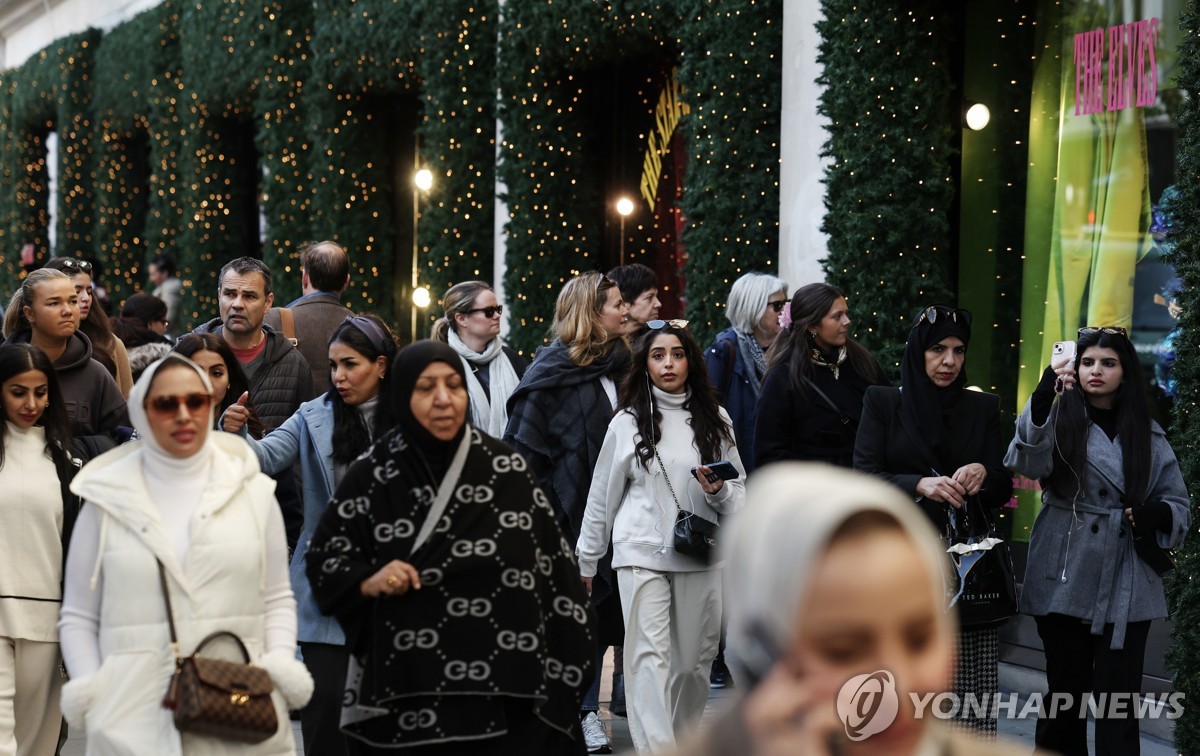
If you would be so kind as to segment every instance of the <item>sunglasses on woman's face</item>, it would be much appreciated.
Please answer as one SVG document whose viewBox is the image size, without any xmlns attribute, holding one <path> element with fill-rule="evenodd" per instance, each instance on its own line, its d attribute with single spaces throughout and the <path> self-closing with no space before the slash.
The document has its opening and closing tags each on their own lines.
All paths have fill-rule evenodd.
<svg viewBox="0 0 1200 756">
<path fill-rule="evenodd" d="M 781 313 L 783 309 L 787 304 L 787 300 L 777 300 L 779 301 L 768 302 L 768 306 L 772 308 L 775 313 L 777 314 Z"/>
<path fill-rule="evenodd" d="M 483 313 L 486 318 L 490 319 L 503 313 L 503 305 L 495 305 L 486 307 L 469 309 L 464 313 L 468 316 L 475 313 Z"/>
<path fill-rule="evenodd" d="M 210 407 L 212 400 L 211 395 L 203 393 L 190 393 L 185 395 L 163 395 L 152 397 L 146 403 L 146 408 L 161 416 L 171 416 L 176 415 L 181 404 L 185 406 L 190 414 L 194 415 L 206 410 Z"/>
<path fill-rule="evenodd" d="M 1110 335 L 1117 335 L 1128 338 L 1127 331 L 1124 327 L 1097 327 L 1087 326 L 1078 329 L 1077 334 L 1080 336 L 1087 336 L 1094 335 L 1098 333 L 1102 333 Z"/>
</svg>

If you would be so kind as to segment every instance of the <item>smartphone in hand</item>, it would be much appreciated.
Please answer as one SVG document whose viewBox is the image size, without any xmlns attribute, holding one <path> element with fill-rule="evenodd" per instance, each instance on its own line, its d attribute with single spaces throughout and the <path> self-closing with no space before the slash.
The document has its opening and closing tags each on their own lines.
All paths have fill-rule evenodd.
<svg viewBox="0 0 1200 756">
<path fill-rule="evenodd" d="M 1060 341 L 1054 343 L 1052 348 L 1051 365 L 1062 364 L 1064 359 L 1069 359 L 1072 366 L 1075 360 L 1077 351 L 1077 343 L 1074 341 Z"/>
<path fill-rule="evenodd" d="M 707 476 L 708 483 L 714 483 L 718 480 L 732 480 L 737 479 L 740 475 L 737 469 L 731 462 L 725 461 L 720 461 L 704 465 L 709 468 L 711 472 Z M 698 467 L 692 467 L 691 472 L 694 478 L 697 472 Z"/>
</svg>

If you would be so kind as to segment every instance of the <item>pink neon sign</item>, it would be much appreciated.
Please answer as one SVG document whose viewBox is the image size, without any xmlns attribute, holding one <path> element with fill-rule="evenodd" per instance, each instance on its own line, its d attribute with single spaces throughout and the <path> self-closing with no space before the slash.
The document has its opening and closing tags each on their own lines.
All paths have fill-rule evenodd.
<svg viewBox="0 0 1200 756">
<path fill-rule="evenodd" d="M 1075 115 L 1085 115 L 1155 104 L 1157 96 L 1157 73 L 1155 55 L 1158 30 L 1158 19 L 1150 19 L 1076 34 L 1074 39 L 1075 79 Z"/>
</svg>

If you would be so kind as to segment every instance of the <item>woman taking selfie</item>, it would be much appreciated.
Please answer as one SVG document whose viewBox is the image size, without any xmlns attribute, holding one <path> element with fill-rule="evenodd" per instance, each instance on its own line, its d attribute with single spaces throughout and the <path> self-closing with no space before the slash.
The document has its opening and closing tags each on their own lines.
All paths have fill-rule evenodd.
<svg viewBox="0 0 1200 756">
<path fill-rule="evenodd" d="M 140 439 L 99 457 L 78 474 L 71 488 L 85 500 L 70 546 L 60 629 L 63 656 L 72 679 L 62 689 L 62 711 L 72 727 L 86 732 L 88 754 L 295 754 L 287 710 L 304 705 L 312 691 L 312 678 L 296 658 L 296 607 L 287 575 L 287 547 L 273 483 L 259 471 L 257 459 L 241 439 L 212 431 L 212 389 L 203 371 L 186 358 L 172 354 L 147 369 L 132 391 L 130 409 Z M 177 731 L 171 710 L 162 705 L 175 669 L 174 650 L 182 657 L 192 654 L 201 640 L 215 631 L 233 632 L 245 643 L 252 663 L 267 670 L 276 689 L 272 695 L 279 727 L 273 736 L 255 746 Z M 204 654 L 241 662 L 231 642 L 224 640 L 206 647 Z"/>
<path fill-rule="evenodd" d="M 1012 478 L 1003 465 L 1004 441 L 1000 429 L 999 396 L 966 390 L 965 360 L 971 336 L 971 314 L 967 311 L 938 304 L 922 309 L 910 333 L 901 364 L 902 388 L 870 387 L 866 393 L 854 454 L 854 468 L 883 477 L 914 499 L 940 534 L 948 531 L 951 516 L 988 517 L 1012 498 Z M 975 694 L 978 700 L 994 700 L 998 692 L 998 625 L 963 626 L 959 635 L 954 692 Z M 996 732 L 996 717 L 970 715 L 957 720 L 983 733 Z"/>
<path fill-rule="evenodd" d="M 611 540 L 625 621 L 624 669 L 630 731 L 636 748 L 642 753 L 672 745 L 698 722 L 708 699 L 709 669 L 717 650 L 721 627 L 721 575 L 716 565 L 676 551 L 672 533 L 680 512 L 714 523 L 739 508 L 744 492 L 742 469 L 729 416 L 717 403 L 708 380 L 702 353 L 683 321 L 653 320 L 634 346 L 631 369 L 621 386 L 621 409 L 609 425 L 592 480 L 577 553 L 580 573 L 589 591 L 600 560 L 607 554 Z M 731 464 L 736 477 L 725 481 L 707 466 L 722 461 Z"/>
<path fill-rule="evenodd" d="M 1190 525 L 1189 497 L 1174 453 L 1160 426 L 1151 419 L 1136 351 L 1122 327 L 1087 328 L 1080 329 L 1074 352 L 1052 362 L 1021 414 L 1004 463 L 1015 471 L 1041 482 L 1044 502 L 1032 529 L 1020 609 L 1034 618 L 1044 647 L 1049 695 L 1067 693 L 1078 703 L 1090 691 L 1095 695 L 1132 694 L 1134 703 L 1141 688 L 1146 641 L 1152 620 L 1168 616 L 1160 571 L 1167 571 L 1163 549 L 1179 548 Z M 1061 753 L 1087 753 L 1085 718 L 1059 716 L 1038 721 L 1036 740 L 1038 746 Z M 1139 746 L 1139 721 L 1134 717 L 1096 717 L 1097 754 L 1137 753 Z"/>
<path fill-rule="evenodd" d="M 567 282 L 558 296 L 552 328 L 555 340 L 541 349 L 510 400 L 510 419 L 504 437 L 528 462 L 540 486 L 549 499 L 570 544 L 578 540 L 594 467 L 617 404 L 617 389 L 629 365 L 627 330 L 637 325 L 628 318 L 628 307 L 614 282 L 597 272 L 586 272 Z M 610 740 L 598 716 L 601 661 L 608 646 L 623 643 L 623 625 L 615 577 L 607 556 L 598 566 L 591 594 L 599 619 L 599 645 L 596 677 L 580 709 L 589 752 L 606 752 Z"/>
<path fill-rule="evenodd" d="M 329 342 L 330 392 L 301 405 L 293 416 L 260 440 L 246 434 L 247 408 L 234 404 L 221 420 L 224 431 L 245 435 L 266 474 L 290 473 L 298 461 L 303 483 L 304 521 L 297 547 L 291 559 L 290 574 L 298 608 L 298 637 L 302 656 L 315 681 L 314 698 L 300 714 L 305 753 L 314 756 L 335 756 L 348 753 L 346 739 L 338 729 L 348 661 L 343 630 L 333 617 L 320 613 L 305 571 L 307 546 L 330 500 L 351 463 L 397 423 L 391 407 L 388 378 L 397 351 L 394 338 L 382 320 L 369 314 L 347 318 L 333 333 Z"/>
<path fill-rule="evenodd" d="M 550 508 L 521 457 L 508 446 L 468 424 L 466 376 L 457 353 L 439 341 L 421 341 L 404 348 L 394 360 L 391 388 L 398 423 L 346 472 L 310 541 L 306 570 L 319 608 L 342 622 L 350 652 L 350 674 L 341 717 L 344 732 L 362 742 L 354 752 L 368 754 L 404 752 L 454 755 L 583 754 L 577 710 L 594 663 L 593 619 L 570 552 Z"/>
<path fill-rule="evenodd" d="M 79 329 L 79 309 L 78 295 L 71 279 L 59 271 L 43 268 L 29 273 L 11 300 L 4 317 L 5 344 L 27 343 L 37 347 L 49 358 L 54 366 L 74 435 L 78 437 L 113 433 L 117 427 L 129 425 L 125 400 L 112 376 L 93 356 L 92 343 Z"/>
<path fill-rule="evenodd" d="M 57 620 L 61 602 L 64 556 L 81 502 L 68 488 L 82 461 L 73 457 L 69 424 L 53 368 L 41 350 L 26 344 L 0 346 L 0 394 L 3 398 L 4 422 L 0 430 L 0 489 L 6 493 L 0 501 L 0 552 L 4 559 L 0 572 L 0 754 L 54 754 L 60 730 L 59 695 L 63 680 L 60 671 Z"/>
<path fill-rule="evenodd" d="M 703 741 L 679 752 L 697 756 L 771 756 L 776 754 L 902 756 L 1004 756 L 1030 753 L 1001 742 L 989 742 L 952 731 L 926 709 L 919 717 L 913 699 L 935 706 L 930 699 L 948 688 L 954 667 L 954 616 L 944 611 L 944 550 L 928 522 L 899 489 L 870 476 L 826 465 L 789 463 L 759 471 L 747 486 L 747 504 L 723 538 L 730 664 L 748 692 L 728 713 L 713 723 Z M 875 674 L 863 690 L 894 690 L 895 717 L 862 715 L 872 701 L 860 692 L 844 703 L 838 694 L 850 679 Z M 847 734 L 853 727 L 860 737 L 852 741 Z"/>
<path fill-rule="evenodd" d="M 785 311 L 787 324 L 765 356 L 768 366 L 756 410 L 755 443 L 755 468 L 776 460 L 824 461 L 846 467 L 852 466 L 855 437 L 866 389 L 872 385 L 887 385 L 881 370 L 868 351 L 848 336 L 850 321 L 846 299 L 840 291 L 823 283 L 812 283 L 797 290 Z"/>
<path fill-rule="evenodd" d="M 490 286 L 480 281 L 468 281 L 457 284 L 446 291 L 443 301 L 445 315 L 434 324 L 432 338 L 449 344 L 462 358 L 467 375 L 470 398 L 471 421 L 475 426 L 497 438 L 502 437 L 508 422 L 507 401 L 515 390 L 529 363 L 510 347 L 506 346 L 499 336 L 502 308 Z"/>
</svg>

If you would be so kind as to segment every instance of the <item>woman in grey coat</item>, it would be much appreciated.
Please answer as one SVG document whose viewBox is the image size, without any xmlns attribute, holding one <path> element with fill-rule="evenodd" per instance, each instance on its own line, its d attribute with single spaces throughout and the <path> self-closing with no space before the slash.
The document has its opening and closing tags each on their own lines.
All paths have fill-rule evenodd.
<svg viewBox="0 0 1200 756">
<path fill-rule="evenodd" d="M 1161 428 L 1150 418 L 1136 353 L 1123 328 L 1080 328 L 1075 361 L 1065 359 L 1049 366 L 1021 415 L 1005 460 L 1006 466 L 1043 484 L 1043 506 L 1033 526 L 1020 610 L 1034 617 L 1045 650 L 1049 695 L 1070 694 L 1070 712 L 1039 720 L 1035 741 L 1040 748 L 1067 754 L 1086 754 L 1086 699 L 1088 693 L 1129 695 L 1135 713 L 1141 684 L 1145 647 L 1151 620 L 1168 616 L 1161 577 L 1145 558 L 1154 546 L 1166 549 L 1180 547 L 1190 523 L 1187 492 L 1175 455 Z M 1096 716 L 1097 754 L 1138 753 L 1139 727 L 1135 714 L 1123 715 Z M 1151 549 L 1135 549 L 1135 538 Z"/>
</svg>

